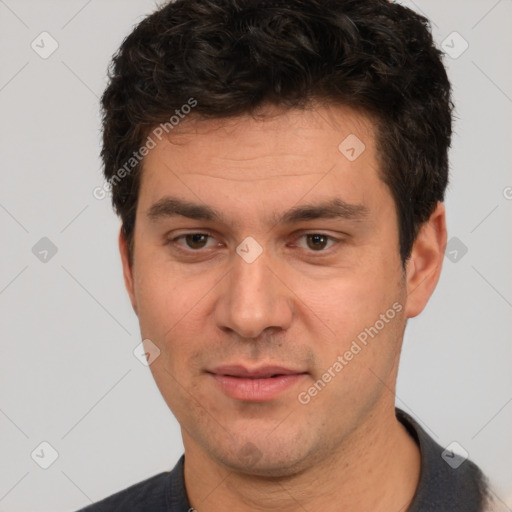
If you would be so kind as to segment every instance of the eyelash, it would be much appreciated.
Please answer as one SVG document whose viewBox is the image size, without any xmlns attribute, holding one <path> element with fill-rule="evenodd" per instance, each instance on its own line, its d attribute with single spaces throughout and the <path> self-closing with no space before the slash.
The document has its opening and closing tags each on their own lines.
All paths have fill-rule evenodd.
<svg viewBox="0 0 512 512">
<path fill-rule="evenodd" d="M 172 245 L 178 248 L 178 250 L 190 254 L 199 253 L 203 252 L 206 248 L 194 249 L 180 245 L 178 241 L 192 235 L 201 235 L 209 237 L 211 239 L 215 239 L 215 237 L 211 232 L 205 231 L 199 231 L 197 232 L 190 232 L 184 233 L 176 237 L 167 239 L 166 241 L 166 245 Z M 325 248 L 318 250 L 304 248 L 300 248 L 312 254 L 324 255 L 329 253 L 331 248 L 343 242 L 341 239 L 319 232 L 312 231 L 304 233 L 295 239 L 295 242 L 308 236 L 317 235 L 328 239 L 328 245 L 330 241 L 332 243 Z"/>
</svg>

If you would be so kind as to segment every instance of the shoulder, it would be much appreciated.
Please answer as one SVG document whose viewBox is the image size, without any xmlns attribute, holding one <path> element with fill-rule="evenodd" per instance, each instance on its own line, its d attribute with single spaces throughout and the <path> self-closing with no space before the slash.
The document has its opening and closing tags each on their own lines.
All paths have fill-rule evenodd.
<svg viewBox="0 0 512 512">
<path fill-rule="evenodd" d="M 156 512 L 167 510 L 166 503 L 166 492 L 170 476 L 170 472 L 164 472 L 133 485 L 110 496 L 98 502 L 81 509 L 76 512 L 111 512 L 120 511 L 127 512 L 143 510 L 150 510 Z"/>
<path fill-rule="evenodd" d="M 449 447 L 443 448 L 410 416 L 397 408 L 396 415 L 399 420 L 418 444 L 421 455 L 421 467 L 419 484 L 408 512 L 419 512 L 435 510 L 449 510 L 453 512 L 484 512 L 489 498 L 488 480 L 478 466 L 468 459 L 452 451 Z"/>
</svg>

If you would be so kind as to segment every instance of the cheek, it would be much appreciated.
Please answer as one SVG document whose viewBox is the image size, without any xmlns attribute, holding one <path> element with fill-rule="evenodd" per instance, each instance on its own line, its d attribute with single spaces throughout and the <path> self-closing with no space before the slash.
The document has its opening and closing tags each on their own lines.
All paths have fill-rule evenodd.
<svg viewBox="0 0 512 512">
<path fill-rule="evenodd" d="M 386 260 L 376 258 L 368 260 L 368 265 L 362 265 L 356 270 L 348 272 L 336 279 L 331 279 L 323 285 L 312 281 L 299 292 L 303 301 L 309 307 L 304 307 L 304 314 L 316 319 L 317 329 L 311 328 L 309 333 L 313 336 L 317 362 L 315 379 L 321 379 L 329 369 L 336 374 L 331 389 L 332 393 L 326 393 L 323 399 L 341 401 L 346 405 L 350 398 L 360 396 L 363 389 L 376 394 L 380 392 L 382 384 L 379 378 L 387 382 L 396 365 L 404 326 L 405 285 L 401 278 L 399 260 L 392 259 Z M 329 381 L 330 375 L 324 376 Z"/>
<path fill-rule="evenodd" d="M 324 325 L 327 331 L 339 339 L 347 339 L 376 322 L 381 314 L 385 313 L 392 306 L 395 301 L 401 301 L 403 290 L 398 273 L 387 268 L 383 268 L 382 261 L 378 261 L 374 264 L 354 269 L 344 269 L 339 276 L 331 275 L 329 279 L 323 280 L 307 280 L 303 279 L 295 283 L 295 289 L 305 314 L 316 317 L 318 322 Z"/>
<path fill-rule="evenodd" d="M 138 307 L 138 314 L 142 337 L 154 340 L 163 350 L 170 339 L 176 338 L 176 334 L 192 327 L 201 308 L 201 299 L 205 294 L 208 284 L 205 279 L 200 283 L 195 282 L 185 279 L 180 271 L 167 262 L 163 263 L 150 255 L 146 255 L 141 252 L 137 255 L 136 264 L 134 289 Z M 194 333 L 190 332 L 192 339 Z"/>
</svg>

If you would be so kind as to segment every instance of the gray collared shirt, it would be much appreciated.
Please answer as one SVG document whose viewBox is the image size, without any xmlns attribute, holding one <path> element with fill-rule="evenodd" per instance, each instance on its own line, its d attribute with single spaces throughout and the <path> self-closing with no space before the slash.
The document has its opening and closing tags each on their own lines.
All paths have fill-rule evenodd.
<svg viewBox="0 0 512 512">
<path fill-rule="evenodd" d="M 479 468 L 469 460 L 463 460 L 453 453 L 446 453 L 442 456 L 443 450 L 412 417 L 397 408 L 396 416 L 417 443 L 421 454 L 421 467 L 419 484 L 412 502 L 407 512 L 483 512 L 486 508 L 488 489 L 487 480 Z M 184 478 L 184 456 L 182 456 L 172 471 L 163 472 L 117 493 L 97 503 L 82 509 L 79 512 L 193 512 L 186 493 Z"/>
</svg>

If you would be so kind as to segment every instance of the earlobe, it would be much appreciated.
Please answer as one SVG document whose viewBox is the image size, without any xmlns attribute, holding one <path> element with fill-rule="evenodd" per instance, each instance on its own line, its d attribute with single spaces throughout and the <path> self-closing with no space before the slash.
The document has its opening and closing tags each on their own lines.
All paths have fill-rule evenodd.
<svg viewBox="0 0 512 512">
<path fill-rule="evenodd" d="M 135 294 L 134 289 L 134 285 L 133 266 L 130 261 L 130 253 L 127 241 L 122 226 L 119 233 L 118 242 L 121 259 L 123 271 L 123 275 L 125 286 L 129 296 L 132 306 L 137 315 L 137 306 Z"/>
<path fill-rule="evenodd" d="M 427 222 L 422 225 L 413 246 L 410 258 L 407 263 L 406 269 L 407 289 L 407 299 L 405 312 L 407 319 L 418 315 L 424 309 L 436 286 L 440 276 L 447 239 L 445 209 L 443 203 L 439 202 Z"/>
</svg>

